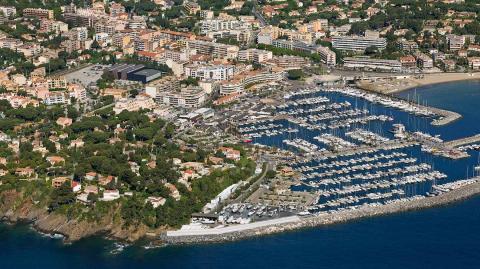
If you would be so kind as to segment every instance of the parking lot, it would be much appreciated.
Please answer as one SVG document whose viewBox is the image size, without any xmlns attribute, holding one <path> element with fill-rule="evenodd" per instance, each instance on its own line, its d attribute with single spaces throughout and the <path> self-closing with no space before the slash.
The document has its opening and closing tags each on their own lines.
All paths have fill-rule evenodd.
<svg viewBox="0 0 480 269">
<path fill-rule="evenodd" d="M 103 71 L 106 67 L 109 67 L 106 65 L 93 65 L 86 67 L 67 74 L 65 76 L 67 82 L 74 83 L 79 83 L 86 87 L 90 85 L 95 85 L 97 80 L 101 78 Z"/>
</svg>

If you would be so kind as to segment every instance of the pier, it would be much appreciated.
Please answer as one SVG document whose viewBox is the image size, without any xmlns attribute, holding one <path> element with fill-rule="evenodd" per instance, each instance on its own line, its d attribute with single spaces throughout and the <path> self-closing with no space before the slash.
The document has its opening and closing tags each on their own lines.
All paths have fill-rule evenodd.
<svg viewBox="0 0 480 269">
<path fill-rule="evenodd" d="M 444 142 L 436 142 L 421 138 L 420 136 L 415 138 L 424 146 L 429 149 L 429 152 L 435 155 L 441 156 L 452 159 L 457 159 L 466 158 L 470 156 L 464 149 L 460 149 L 461 146 L 475 143 L 480 142 L 480 134 L 472 136 L 458 139 Z"/>
<path fill-rule="evenodd" d="M 399 100 L 406 101 L 417 108 L 429 111 L 440 117 L 441 118 L 435 119 L 431 122 L 431 125 L 438 126 L 446 125 L 461 118 L 462 117 L 459 113 L 451 111 L 433 107 L 425 105 L 422 105 L 410 100 L 406 100 L 402 98 L 394 96 L 394 95 L 383 93 L 378 91 L 374 91 L 367 89 L 363 87 L 359 87 L 362 89 L 368 92 L 372 92 L 380 96 L 383 96 L 388 97 L 394 100 Z"/>
<path fill-rule="evenodd" d="M 390 149 L 407 147 L 414 146 L 420 144 L 417 140 L 401 140 L 397 139 L 388 141 L 376 146 L 362 145 L 364 146 L 357 146 L 343 150 L 334 152 L 328 152 L 316 154 L 313 156 L 306 156 L 300 159 L 306 162 L 314 158 L 328 157 L 342 155 L 351 155 L 363 153 L 369 151 L 386 150 Z"/>
<path fill-rule="evenodd" d="M 431 124 L 435 126 L 440 126 L 448 124 L 461 118 L 462 116 L 458 113 L 441 109 L 430 107 L 428 109 L 436 114 L 441 116 L 441 117 L 432 121 Z"/>
<path fill-rule="evenodd" d="M 468 144 L 470 144 L 480 142 L 480 134 L 478 134 L 473 136 L 472 136 L 454 140 L 443 143 L 443 145 L 447 148 L 453 148 Z"/>
</svg>

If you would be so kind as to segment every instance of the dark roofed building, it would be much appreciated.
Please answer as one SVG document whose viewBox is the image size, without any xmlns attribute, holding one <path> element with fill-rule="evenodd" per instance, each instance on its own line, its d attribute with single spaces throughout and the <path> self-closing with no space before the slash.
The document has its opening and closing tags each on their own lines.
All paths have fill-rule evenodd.
<svg viewBox="0 0 480 269">
<path fill-rule="evenodd" d="M 127 77 L 129 79 L 127 80 L 139 81 L 143 83 L 147 83 L 160 77 L 161 77 L 162 73 L 161 71 L 153 69 L 143 69 L 134 73 L 130 72 Z"/>
<path fill-rule="evenodd" d="M 141 64 L 116 64 L 104 70 L 105 73 L 110 73 L 114 79 L 121 80 L 125 80 L 136 81 L 144 83 L 147 83 L 158 78 L 162 76 L 162 72 L 158 70 L 149 68 L 145 68 L 145 66 Z"/>
<path fill-rule="evenodd" d="M 133 73 L 140 70 L 144 68 L 146 66 L 139 64 L 140 65 L 130 64 L 117 64 L 109 68 L 107 68 L 105 72 L 110 72 L 113 76 L 116 79 L 120 79 L 124 80 L 128 79 L 128 75 L 129 73 Z"/>
</svg>

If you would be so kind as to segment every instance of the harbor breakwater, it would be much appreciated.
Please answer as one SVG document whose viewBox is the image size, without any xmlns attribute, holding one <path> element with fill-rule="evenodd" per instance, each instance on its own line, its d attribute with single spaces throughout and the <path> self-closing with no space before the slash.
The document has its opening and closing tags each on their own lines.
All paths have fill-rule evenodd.
<svg viewBox="0 0 480 269">
<path fill-rule="evenodd" d="M 255 226 L 244 225 L 244 230 L 239 225 L 231 233 L 221 228 L 215 232 L 216 229 L 206 229 L 203 234 L 198 230 L 194 232 L 185 231 L 183 234 L 179 231 L 175 233 L 163 233 L 160 237 L 161 240 L 169 244 L 185 244 L 208 243 L 230 241 L 234 241 L 259 236 L 295 230 L 295 229 L 315 227 L 346 222 L 358 219 L 423 209 L 440 206 L 459 201 L 480 194 L 480 178 L 477 178 L 475 182 L 433 197 L 428 197 L 383 205 L 371 206 L 364 206 L 356 209 L 341 211 L 333 213 L 323 213 L 314 216 L 300 217 L 295 216 L 279 219 L 277 223 L 273 221 L 265 224 L 266 225 L 258 224 Z"/>
<path fill-rule="evenodd" d="M 461 118 L 461 114 L 457 113 L 458 112 L 450 111 L 433 107 L 427 107 L 423 106 L 441 117 L 437 119 L 435 119 L 430 123 L 435 126 L 440 126 L 449 124 Z"/>
<path fill-rule="evenodd" d="M 438 116 L 438 118 L 432 120 L 431 125 L 436 126 L 441 126 L 449 124 L 463 117 L 462 116 L 462 115 L 456 112 L 431 106 L 425 105 L 420 104 L 414 101 L 405 99 L 394 95 L 379 93 L 380 92 L 365 90 L 383 96 L 388 97 L 394 100 L 399 100 L 406 101 L 411 105 L 413 105 L 420 109 L 428 110 Z"/>
</svg>

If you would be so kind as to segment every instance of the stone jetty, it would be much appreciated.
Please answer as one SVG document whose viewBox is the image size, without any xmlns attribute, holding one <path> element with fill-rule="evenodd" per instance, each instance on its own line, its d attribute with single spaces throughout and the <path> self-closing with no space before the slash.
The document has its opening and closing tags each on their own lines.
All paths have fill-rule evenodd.
<svg viewBox="0 0 480 269">
<path fill-rule="evenodd" d="M 176 232 L 168 232 L 161 235 L 161 240 L 170 244 L 184 244 L 207 243 L 239 240 L 252 237 L 294 230 L 295 229 L 321 226 L 335 224 L 363 218 L 390 214 L 408 211 L 417 210 L 439 206 L 462 200 L 475 195 L 480 194 L 480 178 L 476 178 L 476 180 L 472 183 L 433 197 L 428 197 L 393 203 L 384 205 L 370 206 L 363 206 L 356 209 L 340 211 L 333 213 L 322 213 L 318 215 L 303 217 L 294 216 L 267 221 L 263 223 L 258 222 L 254 225 L 238 225 L 234 228 L 229 228 L 205 229 L 203 233 L 199 230 L 192 232 L 185 231 L 184 233 Z"/>
<path fill-rule="evenodd" d="M 452 148 L 457 147 L 464 145 L 469 144 L 480 142 L 480 134 L 479 134 L 472 136 L 458 139 L 449 141 L 448 142 L 444 142 L 444 146 L 448 148 Z"/>
</svg>

